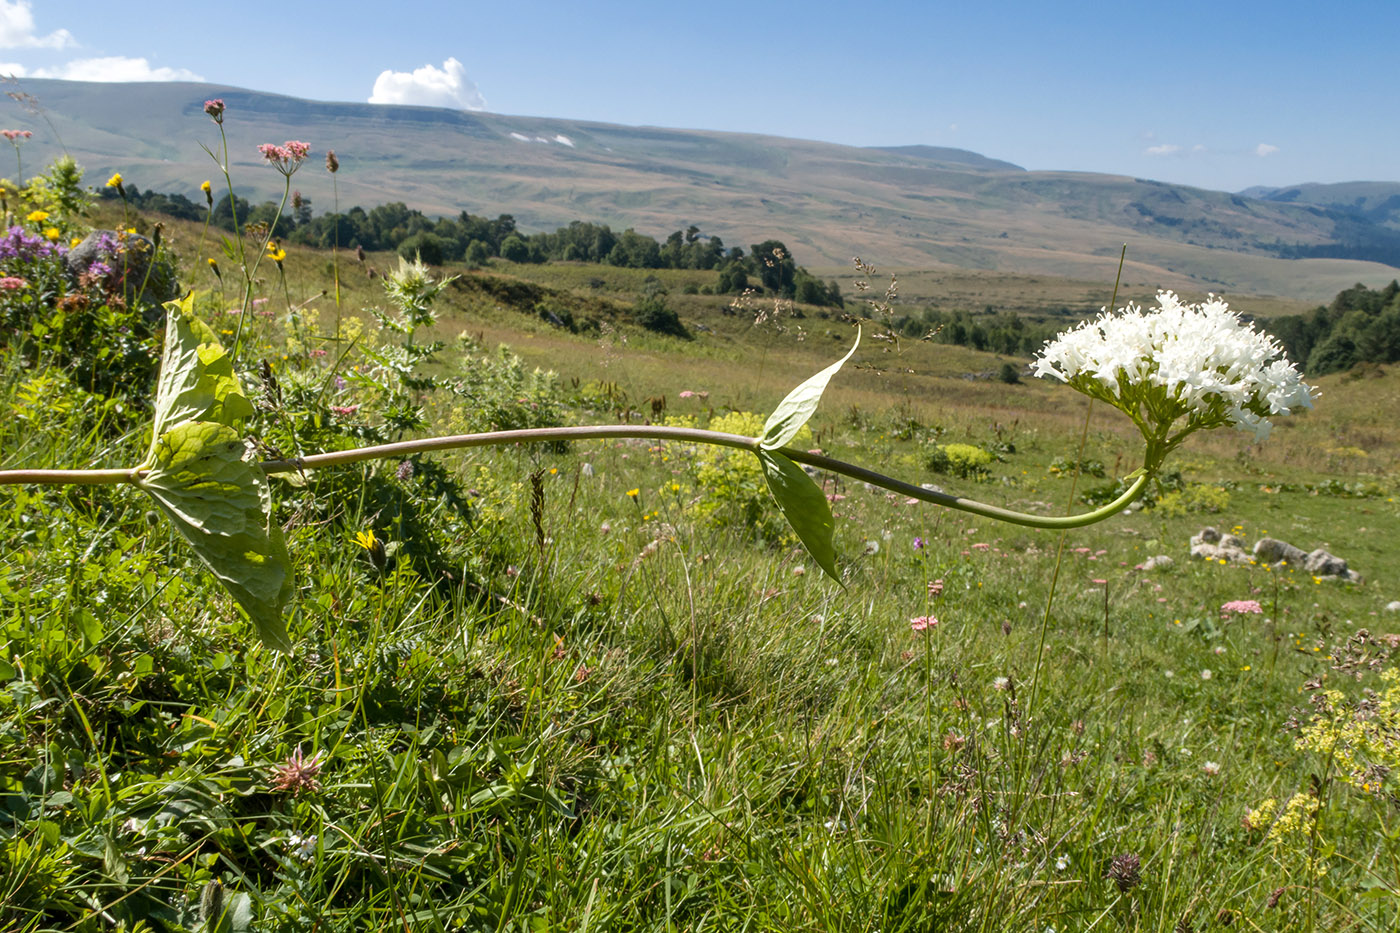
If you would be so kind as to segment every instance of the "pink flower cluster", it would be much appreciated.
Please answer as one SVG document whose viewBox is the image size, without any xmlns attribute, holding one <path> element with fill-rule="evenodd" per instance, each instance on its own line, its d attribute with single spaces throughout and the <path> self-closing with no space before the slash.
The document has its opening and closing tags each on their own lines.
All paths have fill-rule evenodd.
<svg viewBox="0 0 1400 933">
<path fill-rule="evenodd" d="M 280 146 L 270 143 L 260 144 L 257 148 L 265 160 L 273 165 L 284 174 L 290 176 L 308 156 L 311 144 L 299 141 L 287 141 Z"/>
<path fill-rule="evenodd" d="M 10 276 L 0 278 L 0 290 L 12 291 L 21 289 L 27 287 L 29 283 L 24 279 L 20 277 Z"/>
<path fill-rule="evenodd" d="M 32 131 L 26 130 L 9 130 L 0 131 L 0 135 L 13 144 L 20 139 L 28 139 L 32 137 Z"/>
<path fill-rule="evenodd" d="M 935 617 L 926 615 L 912 618 L 910 620 L 910 626 L 912 631 L 916 633 L 924 631 L 937 625 L 938 621 Z"/>
<path fill-rule="evenodd" d="M 1225 603 L 1221 608 L 1221 612 L 1227 615 L 1232 613 L 1241 614 L 1262 614 L 1263 610 L 1260 604 L 1257 600 L 1236 600 Z"/>
<path fill-rule="evenodd" d="M 211 99 L 205 101 L 203 107 L 204 112 L 212 118 L 217 124 L 222 124 L 225 110 L 225 103 L 223 99 Z"/>
</svg>

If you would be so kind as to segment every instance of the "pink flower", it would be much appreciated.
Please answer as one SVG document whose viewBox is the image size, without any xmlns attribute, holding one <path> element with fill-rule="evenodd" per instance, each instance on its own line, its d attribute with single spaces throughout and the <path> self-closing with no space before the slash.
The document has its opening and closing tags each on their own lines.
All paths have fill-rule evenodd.
<svg viewBox="0 0 1400 933">
<path fill-rule="evenodd" d="M 944 581 L 940 578 L 929 583 L 927 587 L 929 597 L 936 597 L 941 596 L 944 590 Z"/>
<path fill-rule="evenodd" d="M 970 546 L 972 550 L 986 551 L 990 548 L 990 544 L 986 543 L 974 543 Z"/>
<path fill-rule="evenodd" d="M 922 632 L 937 625 L 938 621 L 935 617 L 926 615 L 912 618 L 910 620 L 910 626 L 912 631 L 917 633 Z"/>
<path fill-rule="evenodd" d="M 24 130 L 5 130 L 0 132 L 5 138 L 13 144 L 19 139 L 28 139 L 32 137 L 32 131 Z"/>
<path fill-rule="evenodd" d="M 27 287 L 29 283 L 24 279 L 20 277 L 10 276 L 0 278 L 0 289 L 11 291 L 21 289 Z"/>
<path fill-rule="evenodd" d="M 218 124 L 222 124 L 225 110 L 225 103 L 223 99 L 211 99 L 204 102 L 203 108 L 204 112 L 208 115 Z"/>
<path fill-rule="evenodd" d="M 1255 600 L 1236 600 L 1225 603 L 1220 610 L 1227 615 L 1231 613 L 1251 614 L 1262 614 L 1263 610 L 1259 602 Z"/>
<path fill-rule="evenodd" d="M 358 410 L 360 405 L 351 405 L 347 406 L 330 406 L 330 411 L 335 414 L 343 416 L 354 415 Z"/>
<path fill-rule="evenodd" d="M 679 398 L 684 399 L 688 399 L 694 397 L 694 392 L 690 390 L 684 390 L 679 393 Z"/>
<path fill-rule="evenodd" d="M 1091 583 L 1098 585 L 1106 585 L 1108 581 L 1105 579 L 1095 578 L 1090 580 Z"/>
<path fill-rule="evenodd" d="M 308 143 L 297 141 L 287 141 L 280 145 L 266 143 L 258 145 L 258 151 L 268 163 L 272 164 L 278 171 L 289 177 L 297 170 L 309 153 L 310 147 Z"/>
</svg>

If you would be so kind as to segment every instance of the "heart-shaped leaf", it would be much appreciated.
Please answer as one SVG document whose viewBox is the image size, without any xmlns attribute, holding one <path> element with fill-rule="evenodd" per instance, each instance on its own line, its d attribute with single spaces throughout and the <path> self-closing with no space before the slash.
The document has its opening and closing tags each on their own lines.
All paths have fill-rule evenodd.
<svg viewBox="0 0 1400 933">
<path fill-rule="evenodd" d="M 837 582 L 841 582 L 837 572 L 833 542 L 834 523 L 826 497 L 820 489 L 794 461 L 779 453 L 760 449 L 757 453 L 769 488 L 781 511 L 809 553 L 825 573 Z"/>
<path fill-rule="evenodd" d="M 292 647 L 281 614 L 293 591 L 293 572 L 280 527 L 271 518 L 271 498 L 266 477 L 257 465 L 246 460 L 247 444 L 232 427 L 208 422 L 185 421 L 156 438 L 146 474 L 137 484 L 157 502 L 203 561 L 249 615 L 265 645 L 285 651 Z"/>
<path fill-rule="evenodd" d="M 768 418 L 760 444 L 763 449 L 772 450 L 786 446 L 817 409 L 824 390 L 832 377 L 854 353 L 859 345 L 861 333 L 858 327 L 855 343 L 845 356 L 805 381 L 796 388 L 785 398 Z"/>
</svg>

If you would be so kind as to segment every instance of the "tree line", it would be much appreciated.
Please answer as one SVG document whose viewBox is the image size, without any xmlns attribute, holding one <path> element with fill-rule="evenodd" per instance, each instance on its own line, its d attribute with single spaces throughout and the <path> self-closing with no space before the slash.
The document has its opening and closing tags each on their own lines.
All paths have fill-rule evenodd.
<svg viewBox="0 0 1400 933">
<path fill-rule="evenodd" d="M 702 234 L 698 225 L 675 231 L 662 242 L 630 228 L 617 233 L 607 225 L 578 220 L 550 232 L 525 233 L 509 213 L 490 219 L 463 211 L 456 217 L 433 218 L 398 201 L 367 210 L 357 206 L 344 212 L 313 214 L 311 199 L 294 194 L 291 212 L 280 213 L 277 201 L 253 205 L 241 197 L 214 199 L 212 211 L 182 194 L 142 191 L 134 184 L 125 185 L 126 200 L 135 207 L 201 223 L 209 215 L 211 224 L 231 232 L 237 225 L 264 224 L 282 241 L 328 249 L 334 246 L 397 253 L 435 265 L 453 261 L 479 266 L 496 257 L 513 263 L 591 262 L 631 268 L 717 270 L 716 294 L 737 294 L 751 288 L 812 305 L 844 308 L 844 300 L 836 281 L 823 282 L 796 264 L 783 242 L 771 239 L 751 246 L 747 254 L 740 246 L 726 248 L 720 237 Z M 98 192 L 108 200 L 120 197 L 112 188 Z"/>
<path fill-rule="evenodd" d="M 1291 358 L 1309 375 L 1320 375 L 1349 369 L 1359 363 L 1400 363 L 1400 281 L 1394 280 L 1383 288 L 1374 290 L 1359 284 L 1340 292 L 1329 305 L 1317 307 L 1311 314 L 1282 316 L 1268 320 L 1266 329 L 1282 343 Z"/>
</svg>

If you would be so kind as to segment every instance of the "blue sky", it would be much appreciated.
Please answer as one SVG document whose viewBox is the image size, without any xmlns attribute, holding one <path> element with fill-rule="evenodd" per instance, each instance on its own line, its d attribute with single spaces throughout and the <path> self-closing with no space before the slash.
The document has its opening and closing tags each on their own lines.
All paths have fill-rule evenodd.
<svg viewBox="0 0 1400 933">
<path fill-rule="evenodd" d="M 338 0 L 335 4 L 249 1 L 220 5 L 164 0 L 113 5 L 109 0 L 0 0 L 0 73 L 95 80 L 196 79 L 316 99 L 424 103 L 517 114 L 765 133 L 862 145 L 924 144 L 965 148 L 1031 168 L 1112 172 L 1228 190 L 1311 181 L 1400 180 L 1399 69 L 1392 48 L 1400 23 L 1398 0 L 1312 2 L 1237 0 L 1137 3 L 871 0 L 867 2 L 548 2 L 544 0 Z"/>
</svg>

